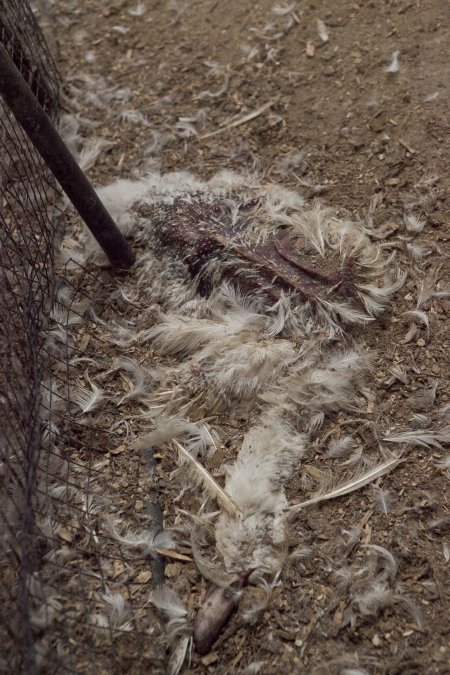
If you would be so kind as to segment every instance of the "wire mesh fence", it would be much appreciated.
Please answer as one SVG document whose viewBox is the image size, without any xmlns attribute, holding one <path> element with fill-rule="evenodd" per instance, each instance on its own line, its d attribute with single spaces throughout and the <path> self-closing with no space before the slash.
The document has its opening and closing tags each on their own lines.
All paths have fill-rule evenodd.
<svg viewBox="0 0 450 675">
<path fill-rule="evenodd" d="M 28 140 L 14 121 L 5 103 L 0 98 L 0 310 L 1 314 L 0 345 L 2 359 L 0 404 L 2 421 L 1 438 L 1 482 L 2 504 L 0 519 L 2 549 L 1 622 L 4 668 L 12 672 L 20 667 L 32 672 L 35 662 L 32 631 L 29 619 L 29 573 L 35 566 L 34 523 L 33 502 L 37 481 L 37 469 L 41 450 L 40 384 L 45 378 L 49 367 L 44 348 L 45 317 L 53 294 L 54 278 L 53 243 L 56 231 L 56 208 L 57 191 L 49 173 Z M 5 0 L 0 10 L 0 39 L 41 105 L 56 124 L 58 116 L 59 80 L 55 65 L 27 2 Z"/>
<path fill-rule="evenodd" d="M 0 672 L 91 673 L 156 672 L 165 652 L 153 641 L 158 633 L 158 621 L 148 607 L 148 585 L 151 563 L 149 557 L 124 554 L 116 526 L 135 497 L 135 484 L 143 489 L 152 482 L 150 466 L 144 456 L 129 459 L 126 480 L 113 462 L 102 460 L 119 421 L 112 410 L 106 430 L 74 413 L 84 406 L 83 399 L 74 402 L 73 391 L 80 391 L 80 382 L 90 381 L 86 366 L 108 348 L 89 323 L 89 312 L 112 313 L 108 299 L 115 282 L 107 271 L 95 276 L 70 259 L 63 263 L 56 253 L 63 236 L 62 198 L 54 179 L 0 96 L 0 410 L 2 422 L 0 436 Z M 54 125 L 58 123 L 60 81 L 55 63 L 26 0 L 5 0 L 0 7 L 0 41 Z M 112 534 L 97 526 L 99 514 L 116 514 Z M 128 498 L 123 497 L 125 479 Z"/>
<path fill-rule="evenodd" d="M 77 236 L 68 247 L 58 245 L 64 234 L 60 195 L 52 177 L 0 98 L 0 416 L 0 673 L 154 673 L 179 671 L 191 643 L 189 623 L 206 584 L 194 567 L 194 561 L 207 579 L 209 556 L 202 559 L 200 549 L 213 550 L 211 531 L 198 528 L 189 532 L 178 513 L 204 511 L 206 502 L 191 490 L 191 478 L 183 482 L 184 468 L 176 465 L 176 453 L 163 455 L 145 446 L 133 455 L 129 439 L 140 431 L 146 432 L 163 410 L 166 418 L 182 410 L 182 416 L 208 422 L 210 410 L 216 416 L 216 391 L 195 359 L 174 365 L 171 358 L 152 354 L 145 334 L 164 313 L 159 286 L 167 286 L 168 276 L 149 246 L 144 229 L 133 240 L 141 256 L 135 269 L 123 283 L 100 265 L 86 268 L 61 252 L 77 253 Z M 26 0 L 4 0 L 0 7 L 0 40 L 54 124 L 58 123 L 59 75 Z M 151 591 L 167 577 L 188 609 L 175 602 L 175 618 L 164 629 L 151 604 Z M 211 473 L 236 453 L 244 418 L 238 407 L 215 456 L 211 454 Z M 373 399 L 367 398 L 368 419 L 363 410 L 354 431 L 376 451 L 381 437 L 371 415 Z M 331 607 L 329 626 L 343 616 L 355 617 L 347 588 Z M 191 297 L 178 279 L 177 263 L 170 268 L 174 307 L 177 293 Z M 199 422 L 200 433 L 194 442 L 215 445 L 209 429 Z M 315 621 L 312 610 L 303 617 L 305 645 Z M 155 207 L 140 215 L 153 223 L 161 215 Z M 397 592 L 395 573 L 384 588 L 390 596 Z M 303 595 L 307 604 L 315 588 L 323 591 L 322 578 Z M 170 549 L 170 540 L 161 536 L 173 530 L 177 536 L 177 548 Z M 324 536 L 323 562 L 329 569 L 329 541 Z M 311 428 L 324 411 L 312 406 Z M 239 663 L 241 651 L 228 665 L 217 665 L 218 672 Z M 80 233 L 79 223 L 72 221 L 68 237 Z M 365 565 L 367 546 L 354 563 Z M 269 652 L 278 658 L 276 643 L 271 643 Z M 375 564 L 365 568 L 376 580 Z M 291 598 L 298 593 L 298 583 L 292 585 Z M 160 502 L 165 509 L 164 533 Z M 311 569 L 321 559 L 313 555 Z M 131 395 L 141 387 L 141 398 Z M 338 559 L 344 543 L 336 549 Z"/>
</svg>

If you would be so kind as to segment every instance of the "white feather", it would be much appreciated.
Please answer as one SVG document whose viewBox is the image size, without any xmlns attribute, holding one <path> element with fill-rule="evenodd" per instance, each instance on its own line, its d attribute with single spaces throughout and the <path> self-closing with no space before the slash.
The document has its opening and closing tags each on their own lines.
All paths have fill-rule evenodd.
<svg viewBox="0 0 450 675">
<path fill-rule="evenodd" d="M 145 372 L 141 366 L 134 360 L 129 358 L 123 358 L 116 364 L 115 369 L 118 370 L 124 370 L 131 374 L 133 381 L 133 388 L 122 397 L 121 401 L 129 399 L 134 399 L 144 395 L 148 392 L 150 386 Z"/>
<path fill-rule="evenodd" d="M 151 602 L 159 609 L 161 610 L 168 619 L 176 619 L 185 618 L 187 615 L 187 611 L 183 603 L 175 590 L 166 585 L 164 585 L 153 590 L 150 595 Z"/>
<path fill-rule="evenodd" d="M 215 356 L 210 366 L 206 368 L 206 372 L 211 374 L 214 386 L 220 395 L 231 400 L 249 400 L 255 398 L 262 387 L 276 380 L 287 366 L 295 357 L 295 352 L 290 342 L 283 340 L 274 341 L 265 341 L 242 343 L 238 343 L 236 347 L 223 350 L 222 354 Z"/>
<path fill-rule="evenodd" d="M 437 461 L 436 466 L 440 469 L 444 471 L 446 471 L 448 477 L 450 478 L 450 454 L 443 457 L 438 463 Z"/>
<path fill-rule="evenodd" d="M 353 351 L 337 354 L 331 354 L 326 357 L 321 357 L 321 361 L 313 368 L 305 368 L 300 361 L 298 373 L 292 367 L 291 372 L 282 384 L 292 402 L 301 407 L 313 412 L 325 413 L 343 409 L 354 402 L 355 392 L 359 390 L 365 381 L 369 363 L 368 359 Z"/>
<path fill-rule="evenodd" d="M 402 432 L 391 433 L 383 438 L 385 442 L 405 444 L 416 446 L 420 446 L 429 448 L 434 447 L 442 449 L 441 443 L 448 443 L 450 440 L 450 427 L 447 427 L 441 430 L 410 430 Z"/>
<path fill-rule="evenodd" d="M 413 213 L 405 214 L 404 220 L 405 226 L 408 232 L 417 233 L 422 231 L 426 224 L 426 223 Z"/>
<path fill-rule="evenodd" d="M 245 436 L 236 461 L 227 471 L 226 490 L 242 512 L 242 517 L 238 520 L 224 513 L 220 516 L 216 526 L 216 539 L 217 547 L 223 557 L 226 569 L 230 572 L 241 572 L 253 567 L 275 574 L 280 567 L 280 555 L 283 556 L 283 543 L 285 539 L 283 512 L 287 504 L 283 486 L 295 466 L 305 451 L 303 438 L 277 417 L 273 416 L 257 427 L 253 427 Z"/>
<path fill-rule="evenodd" d="M 272 9 L 272 13 L 279 16 L 283 16 L 287 15 L 295 10 L 297 6 L 297 1 L 293 1 L 290 5 L 278 6 L 274 6 Z"/>
<path fill-rule="evenodd" d="M 406 245 L 406 251 L 410 259 L 414 262 L 418 262 L 424 257 L 430 254 L 430 250 L 423 245 L 416 243 L 413 244 L 408 242 Z"/>
<path fill-rule="evenodd" d="M 385 72 L 393 74 L 398 72 L 400 69 L 400 61 L 399 63 L 400 50 L 396 50 L 392 55 L 390 60 L 385 70 Z"/>
<path fill-rule="evenodd" d="M 392 582 L 395 578 L 397 574 L 398 568 L 397 563 L 392 553 L 385 548 L 379 545 L 371 544 L 361 544 L 361 548 L 367 550 L 372 551 L 384 560 L 385 573 L 387 574 L 387 578 Z"/>
<path fill-rule="evenodd" d="M 424 311 L 418 310 L 410 310 L 402 313 L 407 316 L 411 316 L 418 320 L 424 325 L 426 329 L 427 339 L 429 339 L 429 320 L 427 315 Z"/>
<path fill-rule="evenodd" d="M 144 555 L 158 555 L 158 550 L 168 550 L 173 549 L 175 545 L 171 533 L 164 531 L 159 531 L 156 529 L 135 531 L 129 525 L 124 534 L 120 534 L 117 524 L 111 518 L 107 518 L 105 522 L 106 527 L 110 535 L 123 546 L 130 549 L 138 549 L 142 551 Z"/>
<path fill-rule="evenodd" d="M 363 487 L 389 472 L 400 463 L 405 461 L 402 457 L 392 456 L 392 457 L 364 470 L 350 477 L 337 482 L 336 478 L 333 478 L 330 485 L 325 484 L 318 492 L 309 499 L 298 504 L 291 505 L 288 510 L 288 513 L 294 515 L 303 509 L 327 500 L 337 498 L 351 493 Z"/>
<path fill-rule="evenodd" d="M 81 169 L 86 172 L 95 165 L 97 159 L 105 147 L 110 147 L 111 143 L 101 138 L 94 138 L 87 142 L 82 149 L 78 157 L 78 163 Z"/>
<path fill-rule="evenodd" d="M 101 402 L 105 398 L 104 391 L 89 379 L 87 372 L 85 376 L 90 386 L 90 389 L 80 387 L 73 392 L 72 396 L 72 400 L 81 410 L 83 414 L 90 412 L 96 408 Z"/>
<path fill-rule="evenodd" d="M 135 7 L 129 9 L 128 11 L 131 16 L 138 16 L 136 17 L 142 16 L 145 12 L 145 7 L 144 3 L 140 0 L 138 0 L 138 1 Z"/>
<path fill-rule="evenodd" d="M 177 438 L 184 437 L 186 446 L 193 457 L 195 457 L 199 454 L 202 456 L 208 453 L 209 448 L 215 448 L 215 440 L 205 424 L 201 425 L 193 423 L 177 417 L 166 419 L 160 419 L 155 422 L 155 429 L 151 432 L 139 436 L 130 443 L 130 449 L 137 450 L 141 450 L 150 447 L 160 447 Z"/>
<path fill-rule="evenodd" d="M 412 617 L 419 630 L 423 631 L 425 628 L 425 622 L 423 614 L 421 609 L 419 605 L 410 598 L 397 593 L 395 597 L 397 603 L 403 604 Z"/>
<path fill-rule="evenodd" d="M 120 119 L 129 123 L 139 125 L 148 126 L 148 121 L 144 114 L 137 110 L 131 109 L 127 110 L 123 110 L 120 114 Z"/>
<path fill-rule="evenodd" d="M 171 653 L 167 669 L 168 675 L 178 675 L 189 653 L 189 650 L 193 639 L 187 634 L 188 628 L 187 618 L 188 612 L 176 591 L 165 584 L 153 590 L 150 595 L 150 600 L 154 606 L 160 610 L 166 621 L 166 631 L 167 639 L 171 647 Z"/>
<path fill-rule="evenodd" d="M 190 661 L 190 651 L 192 648 L 192 637 L 188 635 L 185 635 L 180 637 L 171 653 L 168 664 L 168 675 L 178 675 L 180 672 L 188 656 L 188 666 Z"/>
<path fill-rule="evenodd" d="M 378 510 L 386 516 L 391 509 L 394 502 L 394 495 L 389 491 L 373 484 L 372 488 L 372 492 L 376 506 L 377 506 Z"/>
<path fill-rule="evenodd" d="M 371 616 L 375 616 L 383 609 L 392 605 L 394 601 L 392 589 L 387 585 L 385 581 L 375 581 L 369 591 L 355 595 L 354 602 L 363 617 Z"/>
<path fill-rule="evenodd" d="M 442 546 L 443 550 L 443 556 L 446 563 L 448 563 L 450 560 L 450 546 L 447 542 L 443 542 Z"/>
<path fill-rule="evenodd" d="M 223 316 L 222 321 L 168 315 L 164 317 L 164 321 L 145 333 L 144 340 L 150 340 L 158 353 L 172 355 L 185 355 L 193 353 L 198 350 L 207 342 L 213 343 L 221 339 L 231 337 L 245 330 L 249 330 L 255 322 L 260 324 L 264 321 L 264 317 L 255 318 L 245 311 L 231 312 Z"/>
<path fill-rule="evenodd" d="M 124 597 L 120 592 L 111 592 L 107 591 L 99 596 L 104 608 L 106 614 L 109 620 L 110 627 L 118 629 L 122 631 L 131 631 L 133 627 L 131 621 L 128 621 L 130 610 Z"/>
</svg>

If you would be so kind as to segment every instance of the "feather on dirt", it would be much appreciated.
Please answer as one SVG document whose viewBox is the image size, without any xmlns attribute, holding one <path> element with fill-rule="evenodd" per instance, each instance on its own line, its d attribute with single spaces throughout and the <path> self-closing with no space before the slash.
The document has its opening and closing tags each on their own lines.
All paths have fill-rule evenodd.
<svg viewBox="0 0 450 675">
<path fill-rule="evenodd" d="M 141 401 L 149 420 L 129 449 L 140 453 L 150 446 L 159 446 L 189 471 L 191 489 L 198 493 L 202 506 L 194 515 L 214 540 L 214 579 L 219 577 L 221 568 L 233 597 L 232 610 L 236 609 L 242 588 L 248 583 L 266 584 L 280 573 L 288 555 L 288 522 L 293 516 L 322 501 L 345 496 L 385 475 L 403 461 L 401 454 L 380 457 L 372 464 L 364 464 L 361 446 L 351 474 L 331 476 L 311 498 L 290 505 L 285 486 L 299 469 L 319 428 L 340 411 L 359 412 L 370 379 L 371 358 L 350 336 L 351 325 L 373 322 L 406 280 L 394 257 L 385 255 L 381 246 L 372 242 L 368 226 L 338 217 L 335 211 L 318 203 L 306 204 L 298 194 L 277 186 L 261 186 L 255 179 L 224 172 L 205 183 L 184 172 L 165 175 L 151 174 L 138 182 L 120 181 L 98 191 L 139 254 L 135 270 L 122 289 L 123 297 L 140 298 L 126 328 L 133 340 L 116 340 L 117 322 L 113 319 L 103 324 L 104 339 L 119 350 L 128 348 L 151 350 L 163 366 L 148 388 L 136 366 L 122 358 L 118 366 L 134 374 L 134 389 L 120 402 Z M 239 419 L 245 430 L 219 465 L 215 464 L 216 442 L 211 443 L 207 452 L 191 449 L 186 442 L 195 425 L 197 429 L 207 420 L 220 444 L 221 423 Z M 213 645 L 224 622 L 209 622 L 202 608 L 196 622 L 195 644 L 203 651 Z M 89 235 L 83 235 L 76 248 L 99 264 L 105 264 L 102 255 Z M 344 436 L 342 442 L 329 443 L 329 456 L 338 458 L 353 448 L 352 438 Z M 385 443 L 408 443 L 410 435 L 388 434 Z M 425 440 L 417 435 L 415 441 L 436 446 L 442 436 L 429 433 Z M 212 585 L 207 597 L 222 598 L 224 586 Z M 231 606 L 224 601 L 215 608 L 228 616 Z M 186 653 L 188 639 L 183 631 L 181 652 Z"/>
</svg>

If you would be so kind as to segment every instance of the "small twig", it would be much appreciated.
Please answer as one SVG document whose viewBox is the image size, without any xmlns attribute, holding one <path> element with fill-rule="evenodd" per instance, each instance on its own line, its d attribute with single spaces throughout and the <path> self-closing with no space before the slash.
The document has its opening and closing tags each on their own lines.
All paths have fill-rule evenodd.
<svg viewBox="0 0 450 675">
<path fill-rule="evenodd" d="M 239 126 L 248 122 L 254 119 L 262 114 L 267 110 L 274 106 L 278 102 L 278 98 L 272 101 L 268 102 L 259 108 L 247 114 L 242 117 L 231 122 L 221 127 L 217 130 L 200 136 L 200 139 L 206 139 L 215 136 L 224 132 L 232 128 Z"/>
</svg>

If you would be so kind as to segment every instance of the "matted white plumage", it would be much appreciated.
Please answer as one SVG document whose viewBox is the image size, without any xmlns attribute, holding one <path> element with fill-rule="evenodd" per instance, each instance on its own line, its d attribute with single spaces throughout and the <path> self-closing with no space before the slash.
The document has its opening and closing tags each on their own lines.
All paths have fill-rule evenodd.
<svg viewBox="0 0 450 675">
<path fill-rule="evenodd" d="M 345 495 L 384 475 L 402 461 L 401 454 L 389 454 L 384 444 L 413 442 L 429 446 L 439 443 L 445 432 L 392 433 L 377 441 L 380 451 L 377 461 L 363 464 L 364 447 L 354 447 L 351 435 L 329 441 L 329 457 L 339 457 L 355 451 L 346 463 L 347 475 L 326 476 L 310 498 L 291 505 L 286 496 L 285 485 L 299 468 L 315 433 L 329 417 L 343 410 L 360 411 L 361 399 L 365 400 L 372 367 L 370 355 L 350 335 L 351 324 L 368 325 L 382 312 L 405 280 L 394 255 L 385 255 L 382 246 L 372 242 L 369 224 L 356 223 L 317 203 L 307 204 L 299 194 L 281 187 L 261 185 L 256 178 L 223 172 L 204 182 L 184 171 L 163 175 L 154 172 L 137 181 L 120 180 L 98 192 L 123 232 L 133 240 L 139 256 L 134 272 L 121 283 L 121 303 L 132 297 L 125 321 L 112 318 L 97 323 L 106 342 L 118 349 L 114 368 L 130 373 L 134 387 L 118 399 L 121 404 L 132 399 L 147 411 L 147 425 L 140 423 L 139 434 L 128 447 L 137 452 L 150 445 L 170 451 L 184 469 L 178 475 L 203 497 L 200 512 L 190 514 L 193 533 L 192 547 L 199 571 L 212 581 L 216 615 L 224 605 L 229 613 L 237 604 L 242 586 L 249 582 L 269 586 L 278 577 L 289 552 L 287 532 L 290 519 L 320 501 Z M 178 600 L 158 592 L 152 599 L 170 619 L 182 618 L 182 625 L 173 632 L 173 673 L 180 667 L 189 646 L 185 610 L 178 610 Z M 207 468 L 221 434 L 221 422 L 245 418 L 239 446 L 217 474 Z M 153 546 L 152 531 L 122 534 L 111 524 L 108 531 L 127 547 Z M 88 233 L 75 242 L 77 256 L 105 265 L 104 257 Z M 206 528 L 215 539 L 215 561 L 203 559 L 195 538 L 196 528 Z M 150 351 L 164 364 L 148 386 L 137 355 Z M 354 601 L 362 614 L 372 602 L 381 602 L 390 581 L 382 578 L 375 598 L 362 595 Z M 200 621 L 202 635 L 196 634 L 197 646 L 205 652 L 217 637 L 217 625 L 206 635 L 208 621 Z M 97 402 L 81 393 L 76 400 L 84 412 L 89 412 Z M 380 489 L 379 506 L 387 512 L 388 498 Z M 223 587 L 234 588 L 232 599 L 224 600 Z M 65 258 L 71 254 L 69 239 L 61 247 Z M 134 351 L 132 360 L 125 354 L 131 345 Z M 426 322 L 419 309 L 413 317 Z"/>
</svg>

